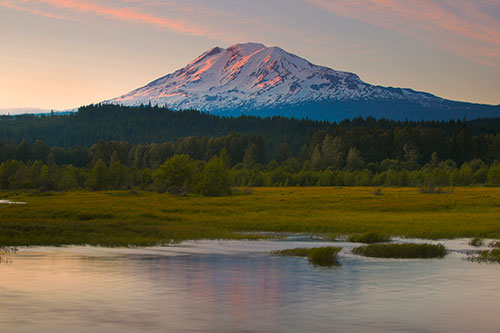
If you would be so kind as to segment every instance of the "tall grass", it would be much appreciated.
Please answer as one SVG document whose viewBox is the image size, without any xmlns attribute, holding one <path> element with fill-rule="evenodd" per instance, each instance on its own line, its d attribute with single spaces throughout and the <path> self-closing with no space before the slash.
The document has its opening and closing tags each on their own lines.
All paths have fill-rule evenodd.
<svg viewBox="0 0 500 333">
<path fill-rule="evenodd" d="M 482 239 L 478 237 L 474 237 L 476 238 L 471 239 L 468 244 L 472 246 L 478 247 L 483 245 L 484 243 Z"/>
<path fill-rule="evenodd" d="M 386 258 L 443 258 L 446 254 L 446 248 L 441 244 L 433 245 L 435 244 L 424 244 L 407 243 L 403 244 L 374 244 L 360 247 L 353 249 L 353 253 L 369 257 Z"/>
<path fill-rule="evenodd" d="M 256 238 L 255 232 L 292 232 L 356 236 L 376 230 L 381 235 L 437 239 L 442 238 L 475 237 L 500 239 L 498 224 L 500 213 L 500 188 L 456 188 L 453 193 L 435 196 L 419 193 L 417 188 L 384 188 L 384 196 L 373 196 L 369 188 L 347 187 L 343 188 L 323 187 L 255 188 L 252 193 L 238 194 L 227 197 L 178 196 L 148 192 L 131 193 L 126 191 L 92 192 L 81 191 L 60 193 L 42 196 L 19 192 L 0 192 L 0 196 L 15 201 L 25 201 L 26 205 L 0 205 L 0 246 L 85 244 L 109 246 L 146 246 L 192 239 Z"/>
<path fill-rule="evenodd" d="M 271 252 L 271 254 L 283 256 L 292 256 L 307 257 L 309 254 L 310 249 L 308 248 L 294 248 L 292 249 L 286 249 L 274 251 Z"/>
<path fill-rule="evenodd" d="M 492 242 L 487 246 L 491 247 L 500 248 L 500 241 L 494 241 L 496 242 Z"/>
<path fill-rule="evenodd" d="M 386 235 L 375 232 L 370 231 L 368 232 L 362 233 L 362 234 L 349 237 L 348 240 L 350 242 L 356 242 L 369 244 L 385 242 L 389 242 L 390 241 L 390 237 Z"/>
<path fill-rule="evenodd" d="M 473 261 L 479 262 L 500 263 L 500 248 L 494 248 L 496 249 L 479 251 L 477 256 L 473 256 L 469 259 Z"/>
<path fill-rule="evenodd" d="M 317 248 L 300 248 L 288 249 L 276 251 L 271 252 L 272 254 L 284 256 L 292 256 L 307 257 L 310 262 L 315 265 L 320 266 L 336 266 L 340 265 L 337 256 L 338 252 L 343 248 L 340 247 L 321 247 Z"/>
</svg>

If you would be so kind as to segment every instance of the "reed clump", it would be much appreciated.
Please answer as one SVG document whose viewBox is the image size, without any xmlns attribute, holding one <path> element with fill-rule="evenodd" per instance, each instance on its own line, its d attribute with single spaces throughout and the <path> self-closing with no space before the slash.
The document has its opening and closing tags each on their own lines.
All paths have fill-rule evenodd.
<svg viewBox="0 0 500 333">
<path fill-rule="evenodd" d="M 281 250 L 277 251 L 273 251 L 272 254 L 283 256 L 292 256 L 307 257 L 310 262 L 315 265 L 320 266 L 336 266 L 340 265 L 337 255 L 342 248 L 340 247 L 332 247 L 328 247 L 310 248 L 298 248 Z"/>
<path fill-rule="evenodd" d="M 273 251 L 271 253 L 276 255 L 285 256 L 292 256 L 307 257 L 310 249 L 306 248 L 295 248 L 291 249 L 288 249 Z"/>
<path fill-rule="evenodd" d="M 495 263 L 500 263 L 500 248 L 494 248 L 496 249 L 479 251 L 477 256 L 472 256 L 474 257 L 468 258 L 472 261 L 480 262 Z"/>
<path fill-rule="evenodd" d="M 500 241 L 495 241 L 493 242 L 492 242 L 487 246 L 495 248 L 500 248 Z"/>
<path fill-rule="evenodd" d="M 370 257 L 383 258 L 443 258 L 446 254 L 446 249 L 444 245 L 440 244 L 435 245 L 426 243 L 423 244 L 409 243 L 403 244 L 374 244 L 358 247 L 353 249 L 353 253 L 359 255 Z"/>
<path fill-rule="evenodd" d="M 355 242 L 368 244 L 379 243 L 388 242 L 390 241 L 390 237 L 384 234 L 383 234 L 376 232 L 366 232 L 359 235 L 349 237 L 348 241 L 351 242 Z"/>
<path fill-rule="evenodd" d="M 484 243 L 482 239 L 477 237 L 475 238 L 474 238 L 469 241 L 469 245 L 477 247 L 482 246 Z"/>
</svg>

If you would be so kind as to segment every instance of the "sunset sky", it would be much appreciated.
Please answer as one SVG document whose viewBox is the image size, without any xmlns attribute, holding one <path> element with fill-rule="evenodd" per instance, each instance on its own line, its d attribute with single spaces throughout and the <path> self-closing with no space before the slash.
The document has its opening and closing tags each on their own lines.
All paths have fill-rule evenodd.
<svg viewBox="0 0 500 333">
<path fill-rule="evenodd" d="M 106 0 L 0 0 L 0 108 L 32 107 L 63 110 L 116 97 L 184 66 L 203 52 L 214 46 L 227 47 L 236 43 L 252 41 L 280 47 L 317 64 L 358 74 L 365 82 L 387 86 L 408 87 L 456 100 L 500 105 L 500 0 L 254 0 L 250 1 L 230 0 Z"/>
</svg>

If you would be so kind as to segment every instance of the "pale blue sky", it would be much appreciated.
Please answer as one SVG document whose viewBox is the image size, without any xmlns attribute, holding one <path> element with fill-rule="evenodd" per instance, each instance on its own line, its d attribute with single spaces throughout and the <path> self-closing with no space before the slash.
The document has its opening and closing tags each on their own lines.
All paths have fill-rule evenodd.
<svg viewBox="0 0 500 333">
<path fill-rule="evenodd" d="M 496 0 L 269 0 L 240 1 L 236 0 L 187 1 L 135 0 L 0 0 L 0 108 L 33 107 L 63 110 L 116 97 L 184 66 L 204 51 L 214 46 L 226 47 L 239 42 L 261 42 L 269 46 L 277 45 L 314 63 L 358 74 L 366 83 L 404 87 L 430 92 L 445 98 L 481 103 L 500 104 L 500 2 Z"/>
</svg>

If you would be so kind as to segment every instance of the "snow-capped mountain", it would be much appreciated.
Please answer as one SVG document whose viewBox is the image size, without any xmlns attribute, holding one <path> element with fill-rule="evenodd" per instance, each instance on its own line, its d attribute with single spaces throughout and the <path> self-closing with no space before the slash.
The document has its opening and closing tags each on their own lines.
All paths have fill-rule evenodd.
<svg viewBox="0 0 500 333">
<path fill-rule="evenodd" d="M 333 120 L 360 115 L 388 116 L 384 114 L 379 115 L 377 111 L 381 106 L 395 118 L 414 118 L 411 113 L 434 109 L 449 112 L 454 115 L 452 103 L 474 105 L 466 103 L 451 102 L 430 94 L 406 89 L 376 86 L 365 83 L 356 74 L 334 70 L 326 67 L 315 65 L 278 47 L 269 47 L 256 43 L 237 44 L 225 49 L 218 47 L 208 50 L 185 67 L 124 95 L 104 102 L 134 106 L 142 104 L 165 105 L 172 109 L 194 109 L 205 111 L 232 114 L 243 112 L 260 115 L 280 115 Z M 429 118 L 427 114 L 420 114 L 420 118 Z"/>
</svg>

